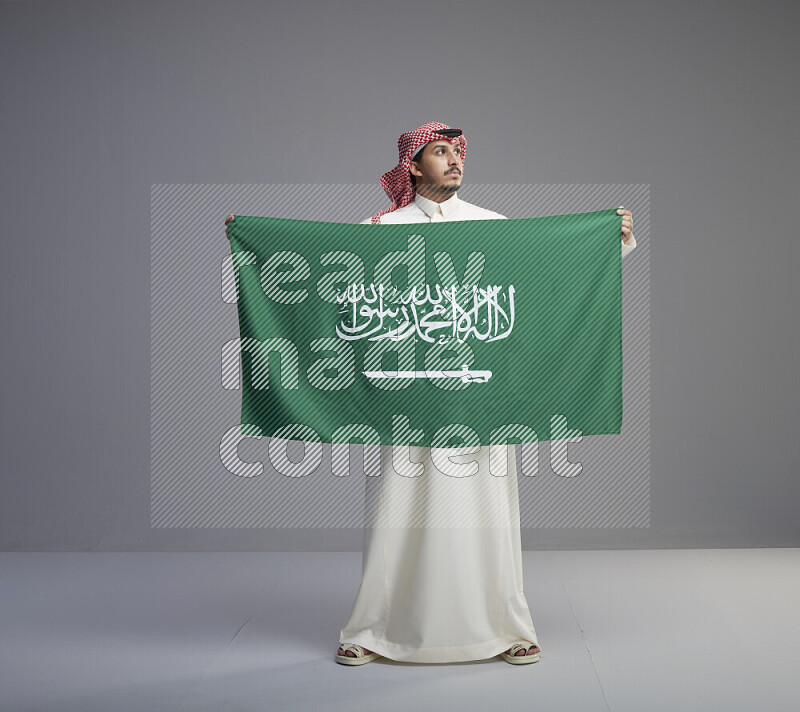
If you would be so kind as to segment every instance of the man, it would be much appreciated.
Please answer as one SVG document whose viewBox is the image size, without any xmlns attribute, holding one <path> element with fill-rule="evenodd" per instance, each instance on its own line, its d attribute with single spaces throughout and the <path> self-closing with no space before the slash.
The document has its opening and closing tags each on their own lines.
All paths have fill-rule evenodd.
<svg viewBox="0 0 800 712">
<path fill-rule="evenodd" d="M 424 466 L 424 476 L 414 479 L 399 477 L 391 448 L 382 446 L 382 476 L 366 480 L 378 480 L 381 524 L 366 530 L 361 583 L 348 622 L 341 631 L 337 662 L 358 666 L 382 656 L 409 662 L 452 662 L 482 659 L 500 654 L 512 665 L 539 661 L 540 650 L 522 587 L 522 566 L 516 466 L 513 448 L 501 445 L 507 468 L 507 477 L 494 477 L 488 472 L 491 448 L 492 463 L 498 454 L 495 446 L 484 446 L 476 456 L 477 474 L 452 482 L 433 466 L 431 448 L 410 446 L 407 455 Z M 456 193 L 462 183 L 467 142 L 461 130 L 433 121 L 401 135 L 398 141 L 399 164 L 379 180 L 391 201 L 391 205 L 360 224 L 394 224 L 460 220 L 507 219 L 502 215 L 461 200 Z M 434 513 L 447 508 L 458 512 L 459 520 L 501 521 L 490 527 L 433 526 L 389 528 L 384 523 L 387 510 L 410 511 L 404 504 L 413 498 L 418 510 Z M 622 257 L 635 248 L 631 213 L 622 207 Z M 451 458 L 457 449 L 448 448 Z"/>
</svg>

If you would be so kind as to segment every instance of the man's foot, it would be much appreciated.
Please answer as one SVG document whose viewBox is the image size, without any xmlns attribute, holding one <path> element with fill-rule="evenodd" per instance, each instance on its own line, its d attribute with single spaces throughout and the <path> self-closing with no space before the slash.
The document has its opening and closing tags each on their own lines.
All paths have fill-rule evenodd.
<svg viewBox="0 0 800 712">
<path fill-rule="evenodd" d="M 518 650 L 515 654 L 515 656 L 533 655 L 540 652 L 539 645 L 533 644 L 526 650 Z M 511 648 L 505 651 L 505 653 L 510 655 Z"/>
<path fill-rule="evenodd" d="M 345 653 L 344 653 L 343 649 L 340 645 L 337 652 L 338 655 L 344 655 L 348 657 L 356 657 L 355 651 L 349 650 Z M 373 652 L 363 646 L 359 646 L 364 650 L 364 655 L 369 655 Z"/>
</svg>

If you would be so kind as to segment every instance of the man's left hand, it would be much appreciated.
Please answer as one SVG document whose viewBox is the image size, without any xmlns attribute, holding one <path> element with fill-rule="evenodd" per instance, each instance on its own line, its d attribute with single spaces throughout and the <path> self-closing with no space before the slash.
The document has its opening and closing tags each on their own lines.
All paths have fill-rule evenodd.
<svg viewBox="0 0 800 712">
<path fill-rule="evenodd" d="M 622 221 L 622 239 L 625 244 L 631 245 L 632 227 L 632 215 L 631 211 L 627 210 L 621 205 L 617 210 L 617 214 L 623 216 Z"/>
</svg>

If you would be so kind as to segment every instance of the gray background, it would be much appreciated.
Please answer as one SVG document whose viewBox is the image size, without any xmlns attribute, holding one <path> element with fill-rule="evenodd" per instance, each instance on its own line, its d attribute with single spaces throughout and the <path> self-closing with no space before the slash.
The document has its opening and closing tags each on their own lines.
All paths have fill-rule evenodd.
<svg viewBox="0 0 800 712">
<path fill-rule="evenodd" d="M 636 260 L 649 260 L 651 345 L 651 527 L 646 529 L 532 529 L 522 532 L 525 548 L 797 546 L 798 539 L 797 397 L 794 270 L 800 256 L 793 210 L 797 203 L 798 7 L 785 3 L 392 3 L 19 3 L 0 4 L 0 71 L 2 75 L 3 335 L 1 547 L 5 550 L 192 550 L 359 549 L 362 535 L 355 529 L 150 529 L 150 192 L 152 184 L 304 184 L 313 202 L 316 184 L 371 183 L 395 164 L 397 135 L 432 119 L 463 128 L 469 141 L 464 190 L 469 184 L 612 183 L 650 185 L 650 231 L 641 236 L 633 213 L 638 247 L 625 261 L 626 279 Z M 200 250 L 222 239 L 222 216 L 196 236 Z M 386 204 L 378 192 L 375 204 L 351 217 L 355 223 Z"/>
</svg>

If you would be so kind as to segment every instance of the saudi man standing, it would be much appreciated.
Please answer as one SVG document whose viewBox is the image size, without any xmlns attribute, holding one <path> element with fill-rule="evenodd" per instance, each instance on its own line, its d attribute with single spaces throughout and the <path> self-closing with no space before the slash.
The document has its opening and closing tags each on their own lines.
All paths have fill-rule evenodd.
<svg viewBox="0 0 800 712">
<path fill-rule="evenodd" d="M 497 445 L 463 448 L 381 445 L 381 476 L 367 478 L 367 500 L 375 501 L 378 513 L 373 526 L 365 526 L 362 579 L 349 619 L 340 633 L 336 662 L 358 666 L 382 656 L 401 662 L 440 663 L 478 660 L 500 655 L 509 663 L 524 664 L 539 661 L 540 648 L 523 589 L 520 524 L 516 462 L 512 445 Z M 468 220 L 507 219 L 502 215 L 461 200 L 456 193 L 462 182 L 467 142 L 461 130 L 433 121 L 401 135 L 398 141 L 399 164 L 379 180 L 391 201 L 391 205 L 360 224 L 394 224 Z M 618 209 L 623 216 L 622 257 L 635 247 L 630 210 Z M 442 462 L 456 456 L 459 467 L 473 466 L 467 476 L 446 476 Z"/>
</svg>

